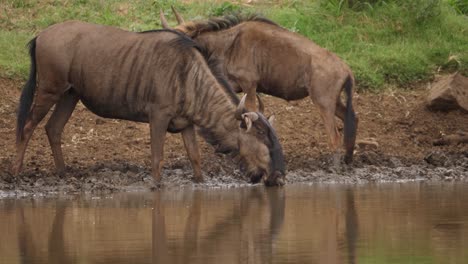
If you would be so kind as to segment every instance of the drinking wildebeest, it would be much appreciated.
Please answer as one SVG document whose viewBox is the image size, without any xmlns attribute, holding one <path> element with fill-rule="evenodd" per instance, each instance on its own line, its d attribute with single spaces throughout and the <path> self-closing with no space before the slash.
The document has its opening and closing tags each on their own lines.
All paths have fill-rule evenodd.
<svg viewBox="0 0 468 264">
<path fill-rule="evenodd" d="M 195 42 L 181 33 L 169 30 L 158 30 L 138 33 L 125 31 L 117 28 L 76 21 L 70 21 L 54 25 L 46 29 L 30 42 L 31 69 L 29 79 L 23 89 L 20 100 L 17 124 L 17 158 L 11 170 L 16 175 L 21 169 L 26 146 L 35 128 L 54 104 L 56 108 L 45 126 L 58 173 L 65 170 L 61 147 L 61 136 L 64 127 L 79 100 L 89 109 L 99 116 L 149 123 L 151 136 L 152 175 L 159 183 L 163 156 L 163 148 L 166 131 L 174 133 L 181 132 L 186 149 L 194 171 L 194 180 L 203 181 L 200 165 L 200 156 L 195 136 L 194 124 L 199 127 L 208 141 L 223 151 L 233 151 L 239 154 L 247 174 L 254 183 L 266 177 L 266 184 L 281 184 L 285 173 L 283 153 L 274 130 L 267 119 L 260 113 L 247 111 L 244 106 L 245 98 L 240 101 L 213 62 Z"/>
<path fill-rule="evenodd" d="M 185 22 L 173 7 L 173 9 L 179 24 L 175 29 L 186 34 L 211 52 L 221 61 L 224 67 L 224 71 L 236 92 L 244 91 L 247 95 L 246 104 L 249 109 L 255 106 L 255 93 L 259 92 L 278 97 L 289 101 L 301 99 L 309 95 L 313 102 L 317 105 L 326 128 L 332 150 L 336 152 L 340 143 L 340 135 L 334 119 L 335 115 L 344 122 L 344 132 L 345 162 L 349 164 L 352 160 L 356 137 L 357 121 L 352 105 L 352 91 L 354 84 L 354 77 L 349 67 L 339 58 L 334 54 L 316 44 L 307 38 L 283 28 L 271 21 L 258 16 L 243 17 L 239 15 L 231 15 L 219 18 L 212 18 L 206 21 Z M 170 28 L 161 10 L 160 16 L 163 27 Z M 340 95 L 344 89 L 347 97 L 346 106 L 341 102 Z"/>
</svg>

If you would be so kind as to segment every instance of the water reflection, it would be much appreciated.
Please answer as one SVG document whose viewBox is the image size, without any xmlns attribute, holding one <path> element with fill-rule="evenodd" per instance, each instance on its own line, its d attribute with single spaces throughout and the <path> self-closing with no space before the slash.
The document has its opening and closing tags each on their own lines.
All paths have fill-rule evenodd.
<svg viewBox="0 0 468 264">
<path fill-rule="evenodd" d="M 28 225 L 25 220 L 24 214 L 24 210 L 23 209 L 19 209 L 19 223 L 20 227 L 18 233 L 18 245 L 20 256 L 20 263 L 28 263 L 28 258 L 32 258 L 35 254 L 35 249 L 31 239 L 31 232 Z"/>
<path fill-rule="evenodd" d="M 44 199 L 0 200 L 0 263 L 242 263 L 464 263 L 468 263 L 468 186 L 464 184 L 389 184 L 383 185 L 349 186 L 330 185 L 290 186 L 283 188 L 266 188 L 260 187 L 221 190 L 171 190 L 142 194 L 123 194 L 110 197 L 79 198 L 63 200 Z"/>
<path fill-rule="evenodd" d="M 355 206 L 354 191 L 350 188 L 346 188 L 346 211 L 345 216 L 346 228 L 345 233 L 347 245 L 348 263 L 352 264 L 356 263 L 356 247 L 358 232 L 358 219 L 356 210 Z"/>
<path fill-rule="evenodd" d="M 153 263 L 169 263 L 169 253 L 167 244 L 166 225 L 165 221 L 164 208 L 161 201 L 161 193 L 157 192 L 155 195 L 154 206 L 152 218 L 152 257 Z"/>
<path fill-rule="evenodd" d="M 161 197 L 162 193 L 155 193 L 152 226 L 153 230 L 152 237 L 152 251 L 153 263 L 216 263 L 222 262 L 233 263 L 272 263 L 273 246 L 283 224 L 285 209 L 285 197 L 283 188 L 269 189 L 252 188 L 247 190 L 243 190 L 244 194 L 240 196 L 238 201 L 232 201 L 231 209 L 221 217 L 217 217 L 215 221 L 201 231 L 201 224 L 203 199 L 202 195 L 204 191 L 198 190 L 193 192 L 183 233 L 183 239 L 177 240 L 171 240 L 167 237 L 164 201 Z M 261 220 L 264 215 L 268 218 L 267 224 Z M 224 256 L 231 256 L 230 260 Z"/>
<path fill-rule="evenodd" d="M 63 230 L 66 206 L 64 202 L 57 202 L 55 216 L 53 220 L 52 226 L 48 240 L 47 249 L 47 257 L 38 250 L 33 238 L 31 228 L 42 228 L 34 225 L 34 221 L 29 221 L 29 224 L 25 217 L 24 208 L 19 208 L 18 211 L 18 246 L 20 263 L 44 262 L 52 264 L 59 263 L 72 263 L 72 260 L 65 254 L 64 241 L 64 230 Z"/>
</svg>

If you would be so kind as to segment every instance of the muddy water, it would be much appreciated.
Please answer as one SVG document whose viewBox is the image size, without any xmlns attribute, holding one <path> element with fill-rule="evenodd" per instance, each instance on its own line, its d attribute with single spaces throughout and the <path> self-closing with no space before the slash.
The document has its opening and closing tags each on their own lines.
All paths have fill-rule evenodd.
<svg viewBox="0 0 468 264">
<path fill-rule="evenodd" d="M 99 197 L 82 197 L 7 199 L 0 200 L 0 263 L 245 263 L 468 263 L 468 184 L 458 183 L 393 183 L 373 185 L 290 185 L 283 188 L 265 188 L 261 186 L 227 189 L 191 190 L 167 190 L 150 193 L 130 193 Z"/>
</svg>

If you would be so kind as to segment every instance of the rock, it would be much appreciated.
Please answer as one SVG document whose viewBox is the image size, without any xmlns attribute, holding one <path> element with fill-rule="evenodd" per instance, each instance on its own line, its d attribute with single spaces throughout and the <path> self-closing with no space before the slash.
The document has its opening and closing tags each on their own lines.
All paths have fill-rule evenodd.
<svg viewBox="0 0 468 264">
<path fill-rule="evenodd" d="M 441 80 L 434 84 L 429 93 L 427 100 L 427 107 L 432 110 L 441 110 L 446 111 L 461 108 L 468 111 L 468 78 L 458 73 L 452 75 L 445 77 Z"/>
<path fill-rule="evenodd" d="M 448 160 L 448 157 L 442 152 L 436 151 L 428 154 L 424 159 L 427 163 L 437 167 L 444 167 Z"/>
<path fill-rule="evenodd" d="M 468 111 L 468 78 L 458 73 L 455 77 L 453 81 L 452 80 L 453 93 L 460 107 L 467 111 Z"/>
<path fill-rule="evenodd" d="M 402 162 L 398 158 L 394 157 L 391 157 L 390 160 L 391 167 L 395 168 L 402 167 L 404 166 Z"/>
<path fill-rule="evenodd" d="M 375 138 L 367 138 L 365 139 L 358 140 L 357 139 L 356 144 L 360 149 L 375 149 L 379 148 L 379 145 Z"/>
<path fill-rule="evenodd" d="M 44 185 L 44 183 L 45 183 L 43 178 L 39 178 L 34 184 L 35 187 L 39 187 Z"/>
</svg>

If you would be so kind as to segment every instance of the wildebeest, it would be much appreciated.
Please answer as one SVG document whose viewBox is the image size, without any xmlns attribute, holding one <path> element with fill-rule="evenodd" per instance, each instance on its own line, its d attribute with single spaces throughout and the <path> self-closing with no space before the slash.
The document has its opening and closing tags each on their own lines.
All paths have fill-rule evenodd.
<svg viewBox="0 0 468 264">
<path fill-rule="evenodd" d="M 65 168 L 61 147 L 61 133 L 79 100 L 91 111 L 102 117 L 149 123 L 151 136 L 152 173 L 156 182 L 160 181 L 164 142 L 166 131 L 174 133 L 181 132 L 186 149 L 194 171 L 194 180 L 203 181 L 200 165 L 200 156 L 195 136 L 194 126 L 198 126 L 208 141 L 223 151 L 232 151 L 239 154 L 247 174 L 254 183 L 266 178 L 266 184 L 282 183 L 285 172 L 283 153 L 274 130 L 267 119 L 260 113 L 247 111 L 244 106 L 245 98 L 240 101 L 220 72 L 208 57 L 207 53 L 192 40 L 181 33 L 169 30 L 158 30 L 136 33 L 108 26 L 98 25 L 77 21 L 70 21 L 50 26 L 30 42 L 31 69 L 29 79 L 23 89 L 20 99 L 17 123 L 17 158 L 12 167 L 12 172 L 16 175 L 21 169 L 27 144 L 35 128 L 54 104 L 55 109 L 46 125 L 46 131 L 51 147 L 56 167 L 61 174 Z"/>
<path fill-rule="evenodd" d="M 255 106 L 255 93 L 260 92 L 288 100 L 300 100 L 308 95 L 317 106 L 329 137 L 329 142 L 333 151 L 337 151 L 340 143 L 340 135 L 334 119 L 335 115 L 344 122 L 345 163 L 351 163 L 355 144 L 357 125 L 357 120 L 352 104 L 354 77 L 349 67 L 337 56 L 304 37 L 281 27 L 272 21 L 255 15 L 246 17 L 239 15 L 230 15 L 219 18 L 212 18 L 206 21 L 199 21 L 185 22 L 173 7 L 179 24 L 175 29 L 186 34 L 211 52 L 223 63 L 225 73 L 236 92 L 244 91 L 247 95 L 246 106 L 251 108 Z M 346 106 L 341 102 L 340 95 L 343 89 L 347 97 Z M 163 27 L 170 28 L 162 12 L 160 16 Z"/>
</svg>

